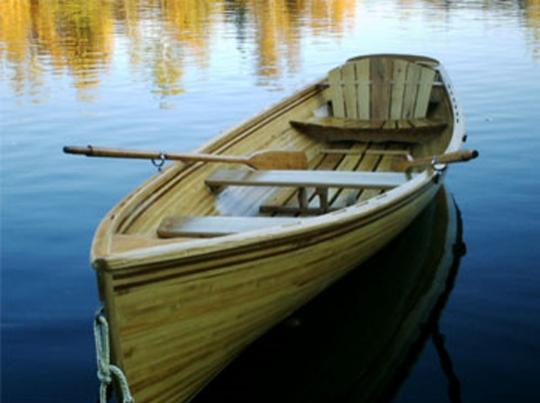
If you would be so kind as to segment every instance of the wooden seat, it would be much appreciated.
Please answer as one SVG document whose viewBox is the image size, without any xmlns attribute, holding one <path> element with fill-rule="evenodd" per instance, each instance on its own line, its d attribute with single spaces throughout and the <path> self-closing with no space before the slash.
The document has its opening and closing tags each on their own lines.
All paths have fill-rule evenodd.
<svg viewBox="0 0 540 403">
<path fill-rule="evenodd" d="M 213 189 L 225 186 L 265 186 L 296 187 L 300 188 L 298 194 L 300 210 L 308 208 L 307 194 L 305 190 L 308 187 L 314 187 L 319 198 L 321 212 L 328 212 L 328 188 L 379 189 L 391 189 L 407 182 L 408 178 L 405 173 L 391 172 L 361 172 L 339 171 L 323 171 L 281 170 L 257 171 L 233 169 L 229 170 L 219 170 L 215 172 L 206 179 L 206 184 Z"/>
<path fill-rule="evenodd" d="M 386 142 L 423 143 L 428 141 L 447 127 L 446 122 L 439 120 L 422 118 L 410 119 L 390 119 L 382 121 L 366 120 L 360 120 L 332 117 L 314 117 L 305 121 L 290 121 L 291 125 L 300 131 L 313 137 L 323 141 L 334 142 L 346 141 L 379 142 Z"/>
<path fill-rule="evenodd" d="M 203 238 L 221 236 L 242 232 L 251 231 L 263 228 L 267 228 L 275 226 L 300 223 L 302 219 L 285 217 L 236 217 L 202 216 L 194 217 L 184 216 L 171 216 L 163 219 L 158 228 L 157 233 L 161 238 L 184 237 L 198 237 Z"/>
<path fill-rule="evenodd" d="M 407 182 L 407 178 L 404 173 L 394 172 L 366 172 L 332 171 L 284 170 L 256 170 L 229 169 L 227 170 L 217 170 L 206 179 L 206 184 L 212 188 L 223 186 L 271 186 L 294 187 L 304 187 L 327 188 L 333 187 L 344 188 L 366 188 L 389 189 L 399 186 Z"/>
<path fill-rule="evenodd" d="M 436 74 L 434 69 L 403 59 L 399 59 L 392 57 L 373 57 L 351 60 L 342 66 L 332 70 L 328 75 L 333 113 L 333 117 L 366 120 L 383 121 L 389 119 L 401 119 L 422 118 L 426 117 L 431 92 Z"/>
<path fill-rule="evenodd" d="M 342 66 L 329 72 L 328 79 L 331 109 L 329 117 L 315 117 L 306 121 L 291 121 L 293 126 L 306 134 L 316 136 L 325 141 L 341 141 L 345 140 L 382 142 L 393 141 L 417 143 L 426 141 L 431 136 L 437 134 L 447 126 L 444 122 L 426 119 L 432 90 L 437 72 L 433 68 L 415 63 L 408 60 L 391 57 L 378 56 L 351 60 Z"/>
</svg>

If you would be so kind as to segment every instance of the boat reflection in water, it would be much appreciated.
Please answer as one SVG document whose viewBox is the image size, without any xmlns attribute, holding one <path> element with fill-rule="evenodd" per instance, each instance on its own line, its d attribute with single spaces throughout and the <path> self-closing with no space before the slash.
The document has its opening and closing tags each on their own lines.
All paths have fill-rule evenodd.
<svg viewBox="0 0 540 403">
<path fill-rule="evenodd" d="M 344 278 L 252 345 L 193 399 L 196 403 L 232 401 L 237 402 L 369 402 L 391 399 L 430 337 L 437 350 L 442 370 L 447 377 L 450 401 L 460 401 L 459 382 L 452 369 L 450 358 L 444 348 L 443 338 L 438 329 L 438 320 L 453 286 L 464 247 L 460 214 L 450 195 L 443 187 L 430 205 L 400 236 L 374 257 Z"/>
</svg>

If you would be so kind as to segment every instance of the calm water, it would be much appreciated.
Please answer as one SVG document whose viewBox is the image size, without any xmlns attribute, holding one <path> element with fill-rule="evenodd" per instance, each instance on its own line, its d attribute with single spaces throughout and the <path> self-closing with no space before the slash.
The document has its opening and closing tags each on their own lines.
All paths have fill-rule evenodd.
<svg viewBox="0 0 540 403">
<path fill-rule="evenodd" d="M 63 144 L 93 144 L 156 149 L 191 150 L 223 130 L 320 77 L 332 67 L 353 56 L 368 53 L 392 52 L 425 54 L 440 59 L 448 69 L 466 114 L 470 147 L 481 150 L 481 159 L 451 169 L 446 182 L 461 209 L 468 254 L 463 257 L 452 293 L 438 323 L 464 401 L 539 401 L 540 357 L 540 159 L 540 1 L 453 1 L 419 0 L 381 1 L 327 0 L 186 0 L 182 1 L 132 0 L 114 1 L 53 0 L 1 0 L 0 9 L 1 252 L 2 401 L 28 402 L 93 401 L 97 395 L 91 322 L 97 302 L 94 274 L 88 265 L 88 251 L 96 223 L 114 203 L 154 171 L 145 161 L 91 160 L 61 154 Z M 434 342 L 427 340 L 393 400 L 400 402 L 448 401 L 447 383 Z M 287 360 L 274 365 L 287 367 Z M 346 360 L 336 365 L 347 368 Z"/>
</svg>

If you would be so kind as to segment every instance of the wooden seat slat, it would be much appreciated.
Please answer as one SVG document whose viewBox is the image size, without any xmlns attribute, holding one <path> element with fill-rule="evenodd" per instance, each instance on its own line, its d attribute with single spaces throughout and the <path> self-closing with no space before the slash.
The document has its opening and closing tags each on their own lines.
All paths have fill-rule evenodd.
<svg viewBox="0 0 540 403">
<path fill-rule="evenodd" d="M 345 106 L 345 116 L 352 119 L 358 119 L 358 107 L 357 102 L 358 100 L 356 90 L 356 85 L 345 85 L 343 89 L 344 94 Z M 347 83 L 354 82 L 356 78 L 355 65 L 351 63 L 343 66 L 342 71 L 343 81 Z"/>
<path fill-rule="evenodd" d="M 219 170 L 210 175 L 206 180 L 207 185 L 215 188 L 223 186 L 284 186 L 327 188 L 335 187 L 340 188 L 362 188 L 390 189 L 406 183 L 408 179 L 404 173 L 392 172 L 357 172 L 335 171 L 304 171 L 298 170 L 252 171 L 237 169 L 230 169 L 228 170 Z"/>
<path fill-rule="evenodd" d="M 203 238 L 221 236 L 276 226 L 300 223 L 301 219 L 289 217 L 233 217 L 211 216 L 171 216 L 163 219 L 158 228 L 157 232 L 159 237 L 163 238 L 182 237 L 198 237 Z"/>
<path fill-rule="evenodd" d="M 392 60 L 388 58 L 373 58 L 371 61 L 371 78 L 373 82 L 371 96 L 371 109 L 370 118 L 374 120 L 381 120 L 383 121 L 389 118 L 390 107 L 391 103 L 391 85 L 388 81 L 392 76 Z"/>
<path fill-rule="evenodd" d="M 425 117 L 427 113 L 432 86 L 436 74 L 434 70 L 423 68 L 421 72 L 420 82 L 418 87 L 416 103 L 414 113 L 414 118 L 421 118 Z"/>
<path fill-rule="evenodd" d="M 342 77 L 341 68 L 337 68 L 329 72 L 328 77 L 328 81 L 330 86 L 330 90 L 332 95 L 333 103 L 332 102 L 334 116 L 339 117 L 345 117 L 345 113 L 344 96 L 343 87 L 341 84 Z"/>
<path fill-rule="evenodd" d="M 422 70 L 426 68 L 413 63 L 409 63 L 407 71 L 407 77 L 406 79 L 407 83 L 404 90 L 402 110 L 402 118 L 410 119 L 414 117 L 414 113 L 415 103 L 417 97 L 418 91 L 418 83 L 421 77 Z"/>
<path fill-rule="evenodd" d="M 354 63 L 358 80 L 361 80 L 361 82 L 356 84 L 357 96 L 357 103 L 359 111 L 358 118 L 361 119 L 370 119 L 370 107 L 371 89 L 371 85 L 368 81 L 370 76 L 370 61 L 367 59 Z"/>
<path fill-rule="evenodd" d="M 390 119 L 400 119 L 402 115 L 403 99 L 405 88 L 406 82 L 406 78 L 408 62 L 404 60 L 394 60 L 393 72 L 392 89 L 390 111 Z"/>
</svg>

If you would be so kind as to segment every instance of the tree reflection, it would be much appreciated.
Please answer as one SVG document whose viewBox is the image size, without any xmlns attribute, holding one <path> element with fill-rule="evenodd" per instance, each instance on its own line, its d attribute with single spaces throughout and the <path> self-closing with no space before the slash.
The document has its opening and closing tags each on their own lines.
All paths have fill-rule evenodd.
<svg viewBox="0 0 540 403">
<path fill-rule="evenodd" d="M 114 56 L 120 58 L 127 56 L 127 64 L 133 73 L 141 73 L 146 81 L 152 82 L 152 91 L 159 97 L 173 96 L 182 92 L 182 79 L 186 63 L 199 69 L 206 69 L 212 57 L 213 46 L 228 29 L 232 27 L 239 51 L 254 53 L 254 69 L 261 85 L 269 85 L 285 75 L 299 71 L 303 36 L 342 36 L 355 20 L 356 0 L 98 0 L 1 0 L 0 5 L 0 58 L 3 67 L 0 74 L 9 81 L 14 92 L 19 95 L 39 94 L 43 86 L 53 77 L 70 77 L 80 99 L 92 100 L 92 91 L 98 87 Z M 523 21 L 528 30 L 534 54 L 540 54 L 540 0 L 523 0 L 512 5 L 523 8 Z M 397 0 L 403 10 L 428 5 L 430 9 L 448 8 L 450 3 L 433 0 Z M 498 3 L 480 2 L 480 8 L 499 7 Z"/>
<path fill-rule="evenodd" d="M 524 24 L 528 29 L 529 39 L 529 43 L 532 49 L 532 53 L 534 58 L 536 59 L 540 58 L 540 0 L 524 0 L 522 6 L 523 6 Z"/>
<path fill-rule="evenodd" d="M 21 94 L 27 91 L 31 93 L 33 88 L 41 84 L 41 77 L 44 70 L 51 69 L 54 75 L 67 70 L 72 78 L 74 87 L 78 89 L 81 96 L 90 88 L 97 86 L 99 82 L 99 74 L 110 61 L 113 37 L 113 21 L 110 14 L 110 1 L 64 1 L 58 0 L 40 1 L 6 0 L 0 3 L 1 26 L 0 26 L 1 58 L 8 63 L 12 73 L 10 79 L 15 92 Z"/>
</svg>

